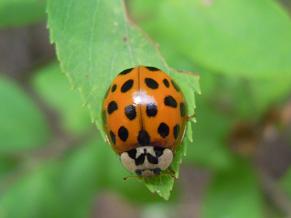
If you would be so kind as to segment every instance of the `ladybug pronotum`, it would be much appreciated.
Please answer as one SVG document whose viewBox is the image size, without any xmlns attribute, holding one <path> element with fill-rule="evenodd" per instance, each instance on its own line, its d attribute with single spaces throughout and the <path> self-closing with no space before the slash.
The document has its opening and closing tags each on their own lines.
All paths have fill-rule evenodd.
<svg viewBox="0 0 291 218">
<path fill-rule="evenodd" d="M 133 68 L 127 69 L 118 74 L 109 88 L 103 104 L 104 128 L 108 139 L 114 150 L 120 157 L 122 163 L 126 169 L 142 177 L 158 175 L 169 167 L 173 159 L 176 147 L 181 144 L 185 131 L 185 126 L 187 119 L 185 99 L 182 92 L 169 75 L 154 67 L 149 67 L 139 66 Z"/>
</svg>

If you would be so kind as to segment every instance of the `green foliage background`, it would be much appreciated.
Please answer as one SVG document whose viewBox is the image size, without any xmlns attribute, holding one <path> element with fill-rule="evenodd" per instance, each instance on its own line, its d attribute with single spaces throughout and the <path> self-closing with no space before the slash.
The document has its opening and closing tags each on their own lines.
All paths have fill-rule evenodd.
<svg viewBox="0 0 291 218">
<path fill-rule="evenodd" d="M 269 107 L 286 99 L 291 92 L 291 25 L 290 16 L 277 1 L 269 0 L 236 1 L 186 0 L 134 0 L 126 2 L 127 12 L 122 1 L 112 0 L 48 0 L 47 2 L 35 0 L 1 0 L 0 5 L 0 28 L 16 27 L 45 21 L 45 6 L 47 13 L 47 21 L 51 41 L 55 46 L 58 60 L 38 70 L 30 82 L 30 86 L 59 116 L 61 132 L 72 136 L 70 143 L 60 140 L 53 131 L 37 104 L 25 93 L 17 83 L 3 76 L 0 77 L 0 102 L 4 102 L 0 108 L 0 218 L 59 217 L 90 217 L 93 199 L 104 190 L 116 192 L 140 207 L 147 207 L 152 204 L 160 205 L 166 212 L 179 202 L 180 191 L 174 184 L 174 179 L 165 175 L 148 181 L 130 180 L 125 182 L 121 179 L 129 174 L 121 166 L 118 158 L 104 141 L 104 135 L 102 131 L 101 104 L 105 91 L 116 74 L 124 69 L 137 65 L 145 65 L 158 67 L 169 73 L 179 84 L 185 94 L 188 104 L 189 115 L 195 113 L 197 122 L 188 125 L 187 137 L 177 153 L 173 166 L 178 176 L 180 162 L 207 170 L 213 175 L 202 202 L 201 211 L 201 218 L 242 218 L 246 217 L 257 218 L 267 217 L 267 206 L 257 172 L 250 160 L 238 156 L 231 151 L 226 140 L 233 125 L 240 120 L 250 120 L 257 121 Z M 290 197 L 291 177 L 290 170 L 278 181 L 278 185 Z M 166 202 L 150 193 L 147 189 L 170 201 Z M 200 85 L 202 90 L 202 96 L 194 95 L 200 93 Z M 273 217 L 284 217 L 280 213 Z M 36 151 L 49 151 L 44 154 Z M 92 122 L 97 125 L 99 132 L 95 127 Z M 198 83 L 198 72 L 201 78 Z"/>
</svg>

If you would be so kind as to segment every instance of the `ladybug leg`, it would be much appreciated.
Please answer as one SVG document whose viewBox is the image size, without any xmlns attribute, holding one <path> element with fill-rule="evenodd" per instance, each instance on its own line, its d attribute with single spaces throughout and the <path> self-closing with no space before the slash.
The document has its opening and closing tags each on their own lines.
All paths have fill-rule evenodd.
<svg viewBox="0 0 291 218">
<path fill-rule="evenodd" d="M 168 168 L 167 172 L 165 174 L 170 176 L 175 179 L 177 179 L 176 174 L 176 173 L 172 168 Z"/>
<path fill-rule="evenodd" d="M 195 114 L 191 114 L 193 115 L 187 115 L 186 118 L 187 121 L 192 121 L 190 120 L 195 119 Z"/>
</svg>

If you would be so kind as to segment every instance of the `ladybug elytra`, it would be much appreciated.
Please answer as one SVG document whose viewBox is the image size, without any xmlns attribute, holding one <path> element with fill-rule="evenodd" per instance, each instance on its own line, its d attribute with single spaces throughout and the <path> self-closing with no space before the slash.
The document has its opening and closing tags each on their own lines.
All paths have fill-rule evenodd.
<svg viewBox="0 0 291 218">
<path fill-rule="evenodd" d="M 182 92 L 169 75 L 154 67 L 149 67 L 140 66 L 127 69 L 118 74 L 110 86 L 103 103 L 104 119 L 104 128 L 108 139 L 114 150 L 120 157 L 122 163 L 126 169 L 140 176 L 151 176 L 158 175 L 169 167 L 173 159 L 176 147 L 181 144 L 184 136 L 187 118 L 185 100 Z"/>
</svg>

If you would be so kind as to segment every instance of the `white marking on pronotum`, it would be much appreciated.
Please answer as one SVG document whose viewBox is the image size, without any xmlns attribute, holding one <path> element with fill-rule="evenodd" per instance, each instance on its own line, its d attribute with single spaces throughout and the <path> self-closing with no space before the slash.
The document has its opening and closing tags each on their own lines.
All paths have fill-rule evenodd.
<svg viewBox="0 0 291 218">
<path fill-rule="evenodd" d="M 136 148 L 136 154 L 135 159 L 130 157 L 128 153 L 129 152 L 123 152 L 120 157 L 122 163 L 127 170 L 133 173 L 135 173 L 139 170 L 141 176 L 151 176 L 155 175 L 154 170 L 157 169 L 161 170 L 161 171 L 165 170 L 169 167 L 172 162 L 173 158 L 173 154 L 171 150 L 167 148 L 163 150 L 162 154 L 158 157 L 156 155 L 153 146 L 144 146 Z M 138 165 L 136 165 L 135 160 L 136 159 L 141 155 L 146 154 L 146 153 L 151 155 L 157 158 L 158 160 L 157 164 L 150 163 L 146 157 L 145 156 L 144 162 Z"/>
</svg>

